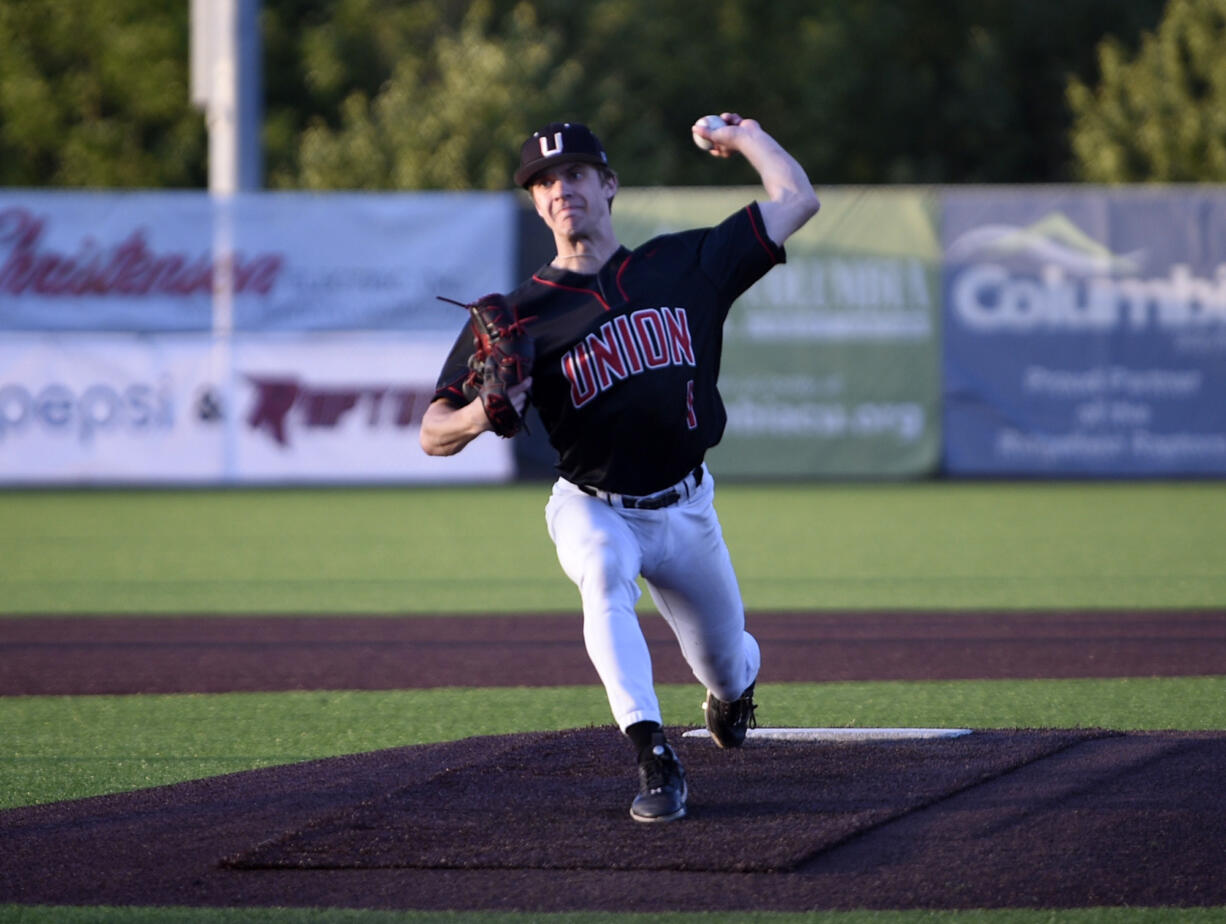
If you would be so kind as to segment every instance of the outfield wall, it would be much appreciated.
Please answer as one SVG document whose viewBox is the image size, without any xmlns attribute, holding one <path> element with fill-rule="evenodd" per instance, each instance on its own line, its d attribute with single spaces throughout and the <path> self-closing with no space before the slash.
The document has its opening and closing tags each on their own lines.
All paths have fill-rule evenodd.
<svg viewBox="0 0 1226 924">
<path fill-rule="evenodd" d="M 942 224 L 943 248 L 945 461 L 949 473 L 1112 476 L 1220 475 L 1226 472 L 1226 191 L 1191 188 L 1113 190 L 1039 189 L 956 190 L 945 193 Z"/>
<path fill-rule="evenodd" d="M 506 480 L 515 476 L 511 444 L 488 435 L 455 460 L 428 458 L 418 448 L 417 433 L 437 372 L 466 314 L 435 296 L 461 298 L 511 287 L 515 270 L 517 206 L 512 196 L 450 193 L 392 194 L 251 194 L 214 202 L 204 193 L 0 193 L 0 483 L 237 484 Z"/>
<path fill-rule="evenodd" d="M 510 288 L 553 250 L 518 193 L 258 193 L 215 201 L 199 192 L 96 193 L 0 191 L 0 484 L 233 484 L 494 481 L 547 474 L 551 454 L 539 427 L 512 442 L 487 436 L 457 458 L 429 459 L 417 447 L 417 429 L 439 365 L 465 317 L 436 296 L 464 299 Z M 726 325 L 721 387 L 729 413 L 728 429 L 710 459 L 720 473 L 734 478 L 1163 477 L 1226 475 L 1226 190 L 1218 188 L 888 188 L 824 190 L 822 212 L 788 243 L 789 260 L 742 297 Z M 757 189 L 623 189 L 613 211 L 618 234 L 631 247 L 661 232 L 716 222 L 758 194 Z"/>
</svg>

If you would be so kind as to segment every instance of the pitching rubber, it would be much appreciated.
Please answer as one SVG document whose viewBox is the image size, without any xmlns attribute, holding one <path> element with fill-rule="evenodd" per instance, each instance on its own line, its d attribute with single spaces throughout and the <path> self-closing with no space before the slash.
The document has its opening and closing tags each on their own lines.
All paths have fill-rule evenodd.
<svg viewBox="0 0 1226 924">
<path fill-rule="evenodd" d="M 746 742 L 776 743 L 801 742 L 851 743 L 925 739 L 955 738 L 971 734 L 972 729 L 944 728 L 752 728 L 747 731 Z M 687 731 L 682 735 L 686 738 L 710 738 L 709 732 L 705 728 Z"/>
</svg>

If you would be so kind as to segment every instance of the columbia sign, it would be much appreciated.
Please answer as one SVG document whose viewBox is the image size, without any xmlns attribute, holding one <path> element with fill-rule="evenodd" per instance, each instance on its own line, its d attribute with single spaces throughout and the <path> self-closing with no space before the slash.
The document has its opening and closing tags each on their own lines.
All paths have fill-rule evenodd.
<svg viewBox="0 0 1226 924">
<path fill-rule="evenodd" d="M 1226 193 L 1202 190 L 1110 190 L 1061 188 L 1004 194 L 994 190 L 971 190 L 948 195 L 942 231 L 946 257 L 943 347 L 945 469 L 953 475 L 1088 475 L 1177 477 L 1226 472 L 1226 280 Z"/>
<path fill-rule="evenodd" d="M 1038 277 L 1016 275 L 1000 264 L 970 264 L 953 279 L 950 295 L 954 315 L 968 327 L 983 332 L 1029 332 L 1041 329 L 1096 332 L 1122 330 L 1145 331 L 1155 327 L 1172 331 L 1226 324 L 1226 264 L 1219 264 L 1212 279 L 1194 276 L 1187 265 L 1173 265 L 1167 277 L 1149 278 L 1079 277 L 1052 263 L 1042 267 Z"/>
<path fill-rule="evenodd" d="M 1047 330 L 1094 332 L 1197 329 L 1226 322 L 1226 263 L 1220 263 L 1205 276 L 1197 276 L 1186 261 L 1170 260 L 1165 275 L 1142 276 L 1141 267 L 1148 261 L 1163 264 L 1143 249 L 1118 254 L 1082 230 L 1061 211 L 1052 211 L 1032 224 L 984 223 L 965 230 L 947 245 L 946 257 L 954 271 L 949 290 L 949 303 L 954 317 L 971 329 L 980 332 L 1025 332 Z"/>
</svg>

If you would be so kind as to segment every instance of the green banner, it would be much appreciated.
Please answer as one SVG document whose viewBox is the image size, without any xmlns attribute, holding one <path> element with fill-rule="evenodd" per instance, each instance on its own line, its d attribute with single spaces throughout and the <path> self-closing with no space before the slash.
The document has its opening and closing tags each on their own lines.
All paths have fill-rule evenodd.
<svg viewBox="0 0 1226 924">
<path fill-rule="evenodd" d="M 720 388 L 730 417 L 723 441 L 708 456 L 718 475 L 748 478 L 803 478 L 918 477 L 935 471 L 940 456 L 940 250 L 937 193 L 925 190 L 839 190 L 821 192 L 822 211 L 787 243 L 788 258 L 738 300 L 727 322 Z M 713 224 L 764 193 L 755 187 L 734 189 L 627 189 L 618 194 L 612 215 L 619 238 L 631 248 L 660 233 Z"/>
</svg>

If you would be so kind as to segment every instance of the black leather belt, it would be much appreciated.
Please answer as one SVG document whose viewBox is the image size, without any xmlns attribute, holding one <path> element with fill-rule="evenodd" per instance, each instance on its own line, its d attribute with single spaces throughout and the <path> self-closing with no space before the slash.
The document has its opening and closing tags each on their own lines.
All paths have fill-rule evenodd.
<svg viewBox="0 0 1226 924">
<path fill-rule="evenodd" d="M 702 484 L 704 468 L 700 463 L 685 479 L 664 491 L 644 496 L 634 496 L 608 492 L 586 485 L 576 485 L 580 490 L 589 495 L 604 501 L 612 506 L 621 506 L 628 509 L 659 509 L 670 506 L 691 495 Z"/>
</svg>

